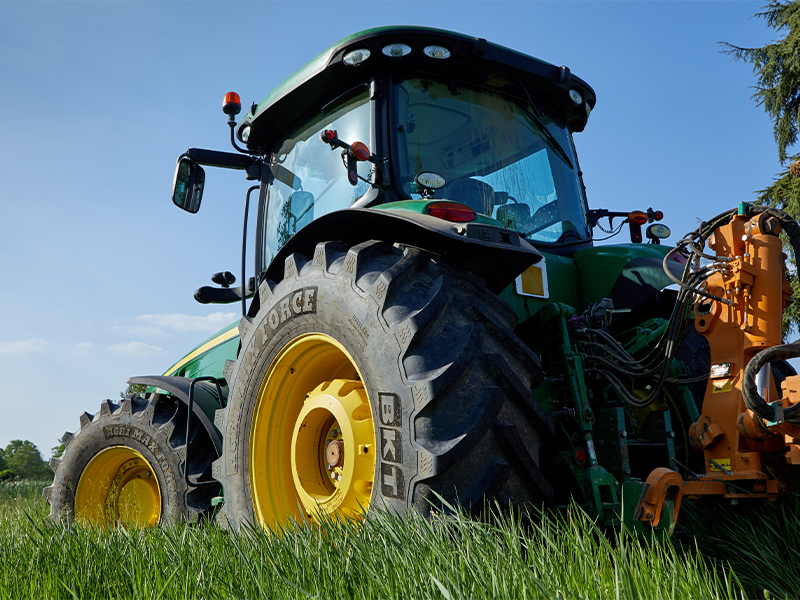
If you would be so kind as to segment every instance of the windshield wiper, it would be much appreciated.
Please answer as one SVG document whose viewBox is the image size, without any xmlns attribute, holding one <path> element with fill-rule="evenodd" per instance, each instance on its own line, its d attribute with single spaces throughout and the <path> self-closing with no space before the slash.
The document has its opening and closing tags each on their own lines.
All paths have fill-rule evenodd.
<svg viewBox="0 0 800 600">
<path fill-rule="evenodd" d="M 567 153 L 563 148 L 559 142 L 547 128 L 541 113 L 535 104 L 534 104 L 530 95 L 525 87 L 519 79 L 516 79 L 526 96 L 533 113 L 523 106 L 521 107 L 525 113 L 535 124 L 541 132 L 547 145 L 555 152 L 570 169 L 574 170 L 573 164 Z"/>
</svg>

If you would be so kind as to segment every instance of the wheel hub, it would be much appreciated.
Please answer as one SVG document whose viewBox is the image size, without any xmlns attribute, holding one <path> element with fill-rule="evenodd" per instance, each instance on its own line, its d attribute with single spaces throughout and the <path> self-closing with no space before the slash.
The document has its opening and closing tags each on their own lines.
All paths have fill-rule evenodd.
<svg viewBox="0 0 800 600">
<path fill-rule="evenodd" d="M 349 516 L 357 515 L 368 504 L 374 476 L 374 430 L 367 396 L 361 382 L 349 380 L 335 380 L 322 384 L 310 393 L 296 420 L 292 441 L 292 472 L 295 489 L 307 516 L 313 516 L 318 512 L 331 514 L 339 510 Z"/>
</svg>

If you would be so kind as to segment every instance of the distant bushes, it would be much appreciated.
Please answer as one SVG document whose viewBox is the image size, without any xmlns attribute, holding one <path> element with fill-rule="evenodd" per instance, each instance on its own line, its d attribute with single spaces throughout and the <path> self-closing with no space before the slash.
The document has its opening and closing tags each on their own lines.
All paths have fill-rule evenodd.
<svg viewBox="0 0 800 600">
<path fill-rule="evenodd" d="M 52 480 L 53 474 L 47 462 L 42 459 L 41 454 L 36 445 L 27 440 L 13 440 L 4 449 L 0 449 L 0 481 L 15 477 L 34 480 Z"/>
</svg>

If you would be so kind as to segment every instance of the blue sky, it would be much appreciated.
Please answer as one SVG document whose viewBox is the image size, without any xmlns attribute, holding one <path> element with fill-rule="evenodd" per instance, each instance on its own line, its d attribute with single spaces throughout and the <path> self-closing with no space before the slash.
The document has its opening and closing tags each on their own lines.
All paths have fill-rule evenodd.
<svg viewBox="0 0 800 600">
<path fill-rule="evenodd" d="M 762 2 L 350 2 L 4 2 L 0 2 L 0 216 L 0 263 L 4 268 L 0 312 L 0 448 L 15 438 L 36 442 L 46 459 L 64 430 L 75 431 L 82 411 L 96 412 L 102 398 L 118 398 L 128 376 L 161 373 L 201 340 L 237 317 L 238 305 L 199 306 L 191 296 L 217 270 L 239 270 L 243 200 L 248 184 L 240 173 L 209 169 L 203 208 L 194 216 L 172 206 L 170 192 L 176 158 L 190 146 L 229 150 L 229 131 L 220 108 L 224 92 L 236 90 L 247 107 L 307 61 L 345 35 L 373 26 L 389 24 L 429 25 L 483 37 L 570 69 L 593 86 L 599 99 L 585 132 L 575 136 L 591 207 L 624 210 L 653 208 L 663 210 L 675 240 L 704 219 L 755 196 L 780 170 L 770 121 L 751 99 L 754 80 L 751 67 L 719 53 L 718 41 L 758 47 L 778 36 L 754 16 Z"/>
</svg>

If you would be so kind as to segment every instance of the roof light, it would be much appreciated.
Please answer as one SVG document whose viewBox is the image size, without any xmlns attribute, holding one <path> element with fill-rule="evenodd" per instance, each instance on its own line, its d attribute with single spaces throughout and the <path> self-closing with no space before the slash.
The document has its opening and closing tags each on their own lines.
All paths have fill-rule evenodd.
<svg viewBox="0 0 800 600">
<path fill-rule="evenodd" d="M 391 57 L 400 57 L 408 55 L 412 51 L 411 47 L 406 44 L 400 43 L 394 43 L 383 47 L 382 52 L 385 55 Z"/>
<path fill-rule="evenodd" d="M 647 229 L 647 237 L 651 239 L 657 238 L 658 239 L 665 239 L 671 235 L 671 231 L 670 228 L 663 224 L 656 223 L 651 225 Z"/>
<path fill-rule="evenodd" d="M 583 97 L 579 90 L 573 88 L 569 90 L 569 95 L 575 104 L 576 105 L 580 105 L 583 101 Z"/>
<path fill-rule="evenodd" d="M 451 222 L 470 222 L 475 220 L 477 216 L 475 211 L 468 206 L 460 203 L 448 201 L 438 201 L 430 203 L 426 207 L 426 212 L 430 215 Z"/>
<path fill-rule="evenodd" d="M 443 46 L 433 45 L 425 47 L 423 51 L 425 55 L 432 58 L 441 60 L 449 58 L 451 54 L 449 50 Z"/>
<path fill-rule="evenodd" d="M 363 48 L 359 49 L 353 50 L 344 55 L 343 61 L 346 65 L 351 66 L 357 66 L 359 65 L 368 59 L 371 53 L 369 49 Z"/>
<path fill-rule="evenodd" d="M 251 130 L 249 125 L 248 125 L 241 130 L 240 137 L 242 141 L 242 142 L 247 143 L 250 133 Z"/>
<path fill-rule="evenodd" d="M 420 187 L 430 190 L 437 190 L 443 188 L 446 184 L 446 179 L 440 174 L 433 172 L 422 172 L 415 176 L 414 182 Z"/>
<path fill-rule="evenodd" d="M 591 105 L 587 102 L 585 105 L 587 119 L 590 116 L 592 109 Z"/>
<path fill-rule="evenodd" d="M 225 114 L 230 115 L 237 115 L 241 110 L 241 103 L 240 98 L 238 94 L 234 92 L 229 92 L 225 94 L 222 107 Z"/>
<path fill-rule="evenodd" d="M 633 211 L 628 214 L 627 220 L 631 223 L 638 225 L 646 224 L 649 220 L 648 216 L 645 212 L 641 211 Z"/>
</svg>

